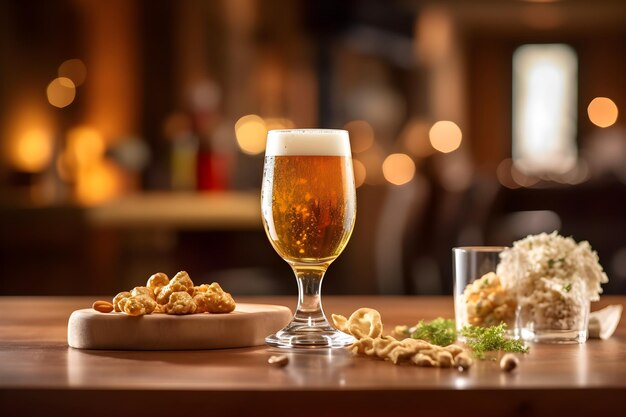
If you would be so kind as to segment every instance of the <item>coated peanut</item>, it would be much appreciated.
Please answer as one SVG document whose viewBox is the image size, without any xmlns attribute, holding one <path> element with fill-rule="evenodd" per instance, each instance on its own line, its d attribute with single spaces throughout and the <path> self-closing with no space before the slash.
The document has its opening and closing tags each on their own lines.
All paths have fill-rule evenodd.
<svg viewBox="0 0 626 417">
<path fill-rule="evenodd" d="M 517 368 L 519 361 L 517 357 L 514 355 L 509 353 L 504 355 L 501 359 L 500 364 L 500 368 L 505 372 L 510 372 Z"/>
<path fill-rule="evenodd" d="M 269 364 L 275 367 L 280 368 L 285 366 L 289 363 L 289 359 L 288 356 L 284 355 L 272 355 L 268 360 L 268 364 Z"/>
<path fill-rule="evenodd" d="M 102 300 L 98 300 L 93 303 L 92 307 L 93 309 L 102 313 L 108 313 L 113 312 L 114 308 L 113 304 L 107 301 Z"/>
</svg>

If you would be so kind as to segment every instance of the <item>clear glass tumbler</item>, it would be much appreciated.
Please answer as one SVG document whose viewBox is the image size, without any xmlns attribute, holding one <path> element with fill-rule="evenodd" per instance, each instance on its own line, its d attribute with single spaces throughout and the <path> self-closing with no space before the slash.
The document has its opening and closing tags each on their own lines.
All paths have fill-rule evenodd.
<svg viewBox="0 0 626 417">
<path fill-rule="evenodd" d="M 506 247 L 472 246 L 453 248 L 453 269 L 455 317 L 457 332 L 460 334 L 462 328 L 467 325 L 471 325 L 485 327 L 497 325 L 503 322 L 507 325 L 507 335 L 517 337 L 516 315 L 517 307 L 516 297 L 504 287 L 503 283 L 496 274 L 497 266 L 500 260 L 500 254 Z"/>
<path fill-rule="evenodd" d="M 586 292 L 586 287 L 584 281 L 575 279 L 564 285 L 559 282 L 544 281 L 530 294 L 519 297 L 518 323 L 521 337 L 527 341 L 546 343 L 585 343 L 588 336 L 588 322 L 590 307 L 590 302 Z"/>
</svg>

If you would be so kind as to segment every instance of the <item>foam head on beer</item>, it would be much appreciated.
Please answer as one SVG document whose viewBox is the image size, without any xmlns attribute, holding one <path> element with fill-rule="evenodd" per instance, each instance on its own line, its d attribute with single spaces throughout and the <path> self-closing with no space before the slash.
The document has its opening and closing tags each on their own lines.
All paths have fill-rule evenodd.
<svg viewBox="0 0 626 417">
<path fill-rule="evenodd" d="M 309 156 L 344 156 L 348 157 L 351 155 L 349 137 L 347 130 L 331 129 L 292 129 L 290 130 L 272 130 L 268 132 L 266 151 L 266 156 Z"/>
</svg>

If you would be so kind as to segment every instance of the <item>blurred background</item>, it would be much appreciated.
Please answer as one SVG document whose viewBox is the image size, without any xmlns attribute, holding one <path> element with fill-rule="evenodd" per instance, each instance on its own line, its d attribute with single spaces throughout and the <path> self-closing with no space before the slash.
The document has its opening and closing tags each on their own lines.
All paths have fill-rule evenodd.
<svg viewBox="0 0 626 417">
<path fill-rule="evenodd" d="M 356 226 L 348 248 L 329 269 L 323 292 L 339 294 L 451 294 L 451 247 L 463 245 L 508 245 L 527 234 L 556 231 L 593 244 L 610 279 L 605 292 L 626 294 L 626 126 L 622 113 L 626 108 L 626 2 L 619 0 L 441 0 L 437 1 L 143 0 L 0 1 L 0 294 L 112 294 L 144 283 L 152 272 L 187 270 L 196 282 L 220 281 L 227 290 L 239 294 L 294 294 L 297 288 L 289 268 L 270 247 L 260 221 L 259 195 L 266 133 L 268 129 L 298 127 L 344 128 L 350 132 L 357 186 L 358 210 Z"/>
</svg>

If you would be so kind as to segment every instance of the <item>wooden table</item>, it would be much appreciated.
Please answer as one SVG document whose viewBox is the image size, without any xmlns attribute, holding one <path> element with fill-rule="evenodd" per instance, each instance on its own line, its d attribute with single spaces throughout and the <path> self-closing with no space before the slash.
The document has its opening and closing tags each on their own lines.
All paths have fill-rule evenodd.
<svg viewBox="0 0 626 417">
<path fill-rule="evenodd" d="M 268 357 L 276 351 L 265 346 L 232 350 L 144 352 L 112 351 L 83 351 L 69 348 L 66 343 L 66 324 L 70 311 L 90 305 L 94 298 L 74 297 L 1 297 L 0 302 L 0 416 L 20 415 L 143 416 L 165 415 L 172 416 L 302 416 L 417 415 L 430 416 L 457 415 L 595 415 L 626 415 L 626 326 L 624 322 L 610 341 L 591 340 L 582 345 L 533 345 L 517 370 L 509 374 L 501 372 L 493 360 L 480 361 L 466 373 L 451 369 L 436 369 L 396 366 L 388 362 L 352 356 L 344 350 L 325 350 L 288 353 L 290 360 L 288 367 L 276 369 L 267 364 Z M 439 316 L 452 317 L 452 297 L 325 297 L 326 312 L 348 314 L 358 307 L 367 306 L 379 309 L 389 330 L 395 324 L 410 323 Z M 239 302 L 260 302 L 293 306 L 294 297 L 242 298 Z M 608 304 L 625 303 L 626 297 L 606 297 L 592 309 Z"/>
</svg>

